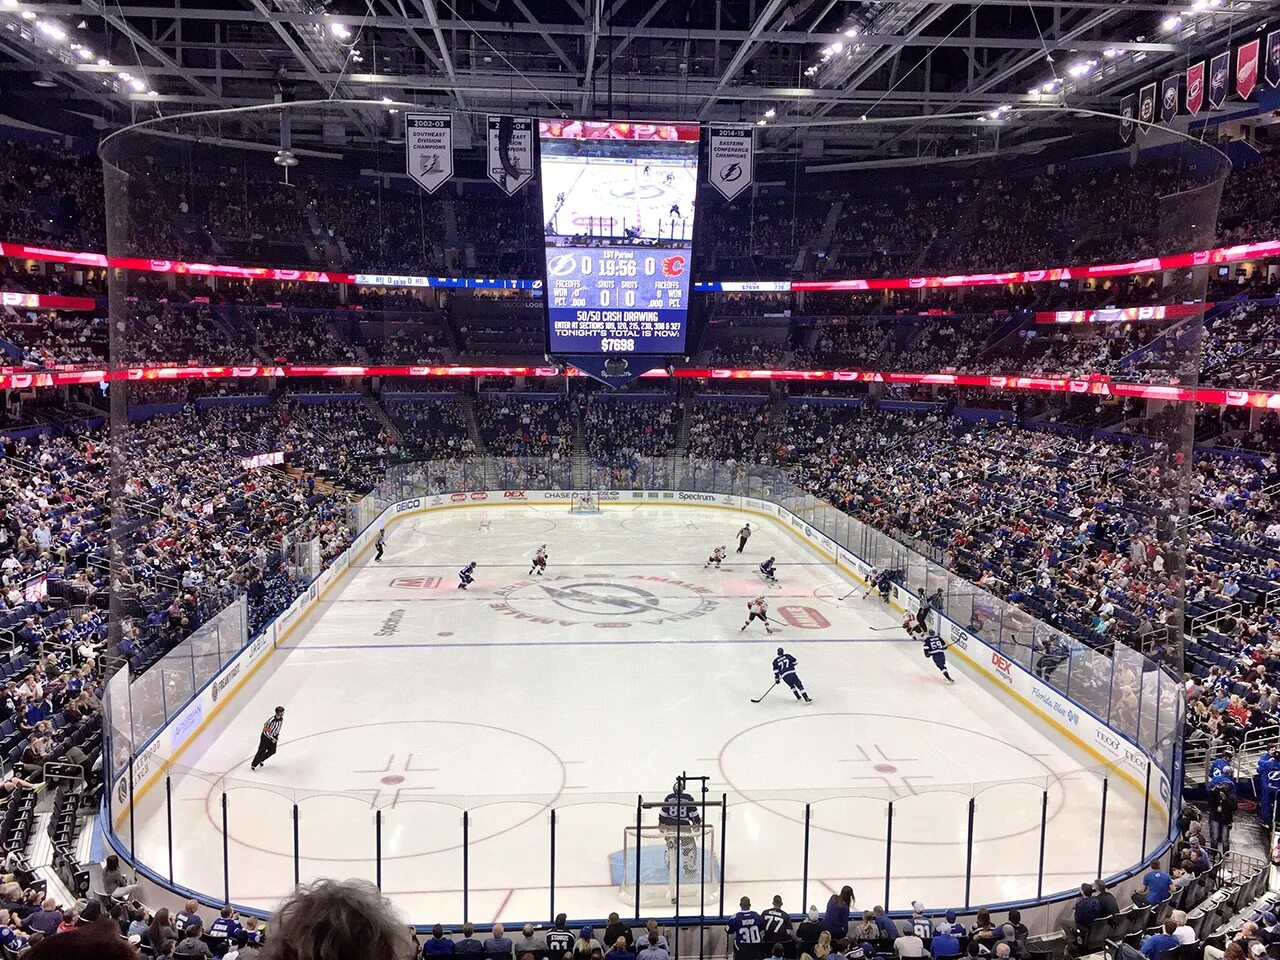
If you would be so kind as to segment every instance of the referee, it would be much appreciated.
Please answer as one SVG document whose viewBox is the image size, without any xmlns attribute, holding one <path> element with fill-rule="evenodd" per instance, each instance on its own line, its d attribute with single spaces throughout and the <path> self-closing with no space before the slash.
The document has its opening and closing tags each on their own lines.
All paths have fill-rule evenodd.
<svg viewBox="0 0 1280 960">
<path fill-rule="evenodd" d="M 273 716 L 263 724 L 258 750 L 251 764 L 251 770 L 256 771 L 265 761 L 277 752 L 280 732 L 283 723 L 284 711 L 284 706 L 276 706 Z"/>
<path fill-rule="evenodd" d="M 737 535 L 738 539 L 738 546 L 736 552 L 738 554 L 742 554 L 749 538 L 752 533 L 749 522 L 739 530 Z"/>
</svg>

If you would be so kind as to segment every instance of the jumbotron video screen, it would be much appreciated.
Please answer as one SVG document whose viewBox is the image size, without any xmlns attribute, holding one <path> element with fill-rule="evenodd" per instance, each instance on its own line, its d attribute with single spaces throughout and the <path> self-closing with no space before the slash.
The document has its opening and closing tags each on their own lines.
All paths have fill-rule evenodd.
<svg viewBox="0 0 1280 960">
<path fill-rule="evenodd" d="M 540 120 L 542 194 L 546 250 L 546 290 L 548 310 L 548 352 L 555 354 L 680 354 L 685 348 L 696 188 L 698 182 L 699 128 L 696 124 L 607 121 Z"/>
</svg>

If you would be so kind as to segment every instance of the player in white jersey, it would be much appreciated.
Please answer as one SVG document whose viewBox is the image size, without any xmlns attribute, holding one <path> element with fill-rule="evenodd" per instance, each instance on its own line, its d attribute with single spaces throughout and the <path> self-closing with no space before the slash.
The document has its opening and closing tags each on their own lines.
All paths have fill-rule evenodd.
<svg viewBox="0 0 1280 960">
<path fill-rule="evenodd" d="M 720 569 L 721 564 L 726 555 L 726 547 L 722 545 L 716 547 L 706 563 L 704 565 L 704 569 L 713 565 L 718 569 Z"/>
<path fill-rule="evenodd" d="M 917 615 L 905 610 L 902 627 L 909 635 L 926 634 L 928 629 L 919 621 Z"/>
<path fill-rule="evenodd" d="M 771 635 L 772 632 L 767 615 L 767 603 L 762 595 L 748 601 L 747 607 L 749 615 L 748 618 L 741 627 L 740 632 L 745 630 L 752 621 L 758 619 L 764 623 L 767 633 Z"/>
<path fill-rule="evenodd" d="M 923 640 L 924 655 L 932 660 L 944 677 L 951 683 L 955 682 L 948 671 L 945 652 L 948 646 L 937 634 L 929 633 Z"/>
<path fill-rule="evenodd" d="M 866 576 L 866 581 L 867 587 L 865 591 L 862 595 L 862 599 L 867 599 L 876 590 L 876 586 L 880 573 L 877 568 L 872 567 Z"/>
<path fill-rule="evenodd" d="M 540 576 L 544 574 L 547 563 L 547 555 L 546 544 L 542 544 L 535 552 L 529 573 L 531 576 L 536 572 Z"/>
<path fill-rule="evenodd" d="M 803 685 L 795 671 L 797 661 L 795 657 L 785 652 L 783 648 L 779 647 L 773 663 L 775 681 L 785 682 L 792 691 L 797 700 L 807 704 L 812 702 Z"/>
</svg>

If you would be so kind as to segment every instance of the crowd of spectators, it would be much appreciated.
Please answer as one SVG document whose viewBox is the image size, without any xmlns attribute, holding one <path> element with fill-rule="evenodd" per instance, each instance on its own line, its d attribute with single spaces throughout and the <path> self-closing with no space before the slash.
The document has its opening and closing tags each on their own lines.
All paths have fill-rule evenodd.
<svg viewBox="0 0 1280 960">
<path fill-rule="evenodd" d="M 488 452 L 494 455 L 508 457 L 549 457 L 556 459 L 570 456 L 573 444 L 573 418 L 569 401 L 553 395 L 541 395 L 535 398 L 516 395 L 481 393 L 476 402 L 476 418 Z"/>
</svg>

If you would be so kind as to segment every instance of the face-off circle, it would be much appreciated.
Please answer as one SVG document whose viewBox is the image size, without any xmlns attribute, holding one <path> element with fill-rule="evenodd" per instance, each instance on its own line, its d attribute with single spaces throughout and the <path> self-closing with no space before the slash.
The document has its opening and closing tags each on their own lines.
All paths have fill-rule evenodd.
<svg viewBox="0 0 1280 960">
<path fill-rule="evenodd" d="M 590 624 L 595 626 L 626 627 L 635 624 L 660 624 L 699 618 L 717 610 L 721 603 L 707 587 L 676 578 L 653 575 L 621 575 L 602 573 L 577 576 L 551 576 L 523 579 L 496 591 L 501 600 L 490 605 L 496 612 L 537 622 L 567 626 Z"/>
</svg>

